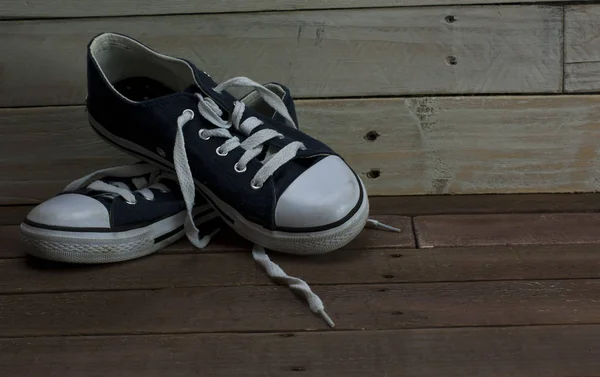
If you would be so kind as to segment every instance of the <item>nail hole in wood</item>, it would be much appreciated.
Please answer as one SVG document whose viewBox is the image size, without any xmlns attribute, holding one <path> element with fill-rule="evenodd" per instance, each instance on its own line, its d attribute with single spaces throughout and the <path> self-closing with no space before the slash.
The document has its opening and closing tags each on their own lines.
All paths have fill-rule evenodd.
<svg viewBox="0 0 600 377">
<path fill-rule="evenodd" d="M 394 277 L 394 275 L 389 274 L 385 274 L 381 276 L 384 278 L 389 279 L 395 278 Z"/>
<path fill-rule="evenodd" d="M 453 23 L 457 20 L 455 16 L 450 15 L 445 17 L 445 21 L 448 23 Z"/>
<path fill-rule="evenodd" d="M 380 170 L 378 169 L 372 169 L 366 174 L 368 178 L 372 179 L 376 179 L 379 178 L 380 174 Z"/>
<path fill-rule="evenodd" d="M 374 131 L 369 131 L 365 136 L 364 138 L 368 141 L 374 141 L 380 136 L 377 132 L 373 130 Z"/>
<path fill-rule="evenodd" d="M 379 291 L 377 292 L 386 292 L 390 289 L 386 288 L 382 288 L 377 290 Z"/>
<path fill-rule="evenodd" d="M 394 315 L 404 315 L 404 312 L 400 311 L 395 311 L 390 314 Z"/>
<path fill-rule="evenodd" d="M 293 337 L 296 335 L 292 333 L 283 333 L 281 334 L 277 334 L 281 337 L 288 338 Z"/>
<path fill-rule="evenodd" d="M 403 254 L 397 253 L 393 254 L 391 254 L 391 257 L 394 258 L 398 258 L 403 257 Z"/>
<path fill-rule="evenodd" d="M 301 366 L 294 366 L 290 368 L 292 372 L 293 371 L 306 371 L 306 368 Z"/>
<path fill-rule="evenodd" d="M 447 64 L 452 65 L 457 65 L 457 61 L 456 57 L 452 56 L 447 56 L 446 59 L 445 58 Z"/>
</svg>

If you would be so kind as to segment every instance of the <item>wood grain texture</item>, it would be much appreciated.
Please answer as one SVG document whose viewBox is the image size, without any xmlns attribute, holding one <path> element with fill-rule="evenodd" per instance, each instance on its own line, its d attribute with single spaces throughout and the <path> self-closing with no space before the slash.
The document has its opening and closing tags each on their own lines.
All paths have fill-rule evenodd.
<svg viewBox="0 0 600 377">
<path fill-rule="evenodd" d="M 431 7 L 288 12 L 123 18 L 96 18 L 84 19 L 0 22 L 0 35 L 11 36 L 0 41 L 0 50 L 11 52 L 0 56 L 0 106 L 39 106 L 83 103 L 86 93 L 85 67 L 86 47 L 92 37 L 107 30 L 130 35 L 164 53 L 189 58 L 219 81 L 235 76 L 247 76 L 259 82 L 276 81 L 288 85 L 296 97 L 321 97 L 442 93 L 505 93 L 560 92 L 562 84 L 562 6 L 518 6 L 506 5 L 490 7 Z M 444 18 L 451 13 L 459 20 L 449 24 Z M 451 55 L 457 64 L 448 64 Z"/>
<path fill-rule="evenodd" d="M 410 218 L 401 216 L 387 215 L 377 215 L 371 217 L 394 227 L 401 229 L 401 232 L 392 232 L 369 228 L 365 228 L 355 239 L 345 246 L 341 250 L 379 249 L 386 248 L 412 248 L 416 246 Z M 157 253 L 164 254 L 186 254 L 231 252 L 251 252 L 252 244 L 228 228 L 224 228 L 213 238 L 208 246 L 200 251 L 189 243 L 186 238 L 162 249 Z M 26 252 L 24 244 L 19 241 L 19 226 L 0 226 L 0 259 L 7 258 L 23 258 Z"/>
<path fill-rule="evenodd" d="M 8 258 L 23 257 L 25 254 L 19 237 L 18 226 L 0 226 L 0 259 Z"/>
<path fill-rule="evenodd" d="M 475 246 L 546 244 L 600 244 L 600 214 L 596 213 L 580 214 L 566 214 L 510 214 L 468 215 L 448 215 L 415 217 L 414 222 L 415 230 L 420 247 L 426 248 L 431 247 Z"/>
<path fill-rule="evenodd" d="M 353 284 L 481 281 L 510 280 L 582 279 L 600 278 L 599 251 L 598 245 L 567 245 L 561 246 L 495 247 L 416 249 L 397 249 L 340 251 L 317 257 L 302 257 L 272 254 L 271 258 L 291 275 L 300 277 L 311 284 Z M 273 285 L 264 272 L 256 266 L 248 253 L 197 253 L 186 255 L 156 255 L 127 263 L 87 266 L 54 263 L 35 258 L 0 260 L 0 293 L 64 292 L 75 291 L 178 288 L 250 285 Z"/>
<path fill-rule="evenodd" d="M 152 290 L 80 292 L 0 295 L 0 336 L 89 335 L 144 333 L 233 332 L 326 330 L 328 325 L 311 313 L 307 306 L 285 287 L 273 286 L 173 288 Z M 356 330 L 479 326 L 540 325 L 599 323 L 600 315 L 597 296 L 600 280 L 579 280 L 516 281 L 446 283 L 313 286 L 313 290 L 320 295 L 330 315 L 336 322 L 336 329 Z"/>
<path fill-rule="evenodd" d="M 298 100 L 299 119 L 307 133 L 327 143 L 345 158 L 364 179 L 369 195 L 385 195 L 592 192 L 600 190 L 600 103 L 598 95 L 585 96 L 449 97 L 338 100 Z M 97 169 L 133 160 L 102 142 L 89 127 L 82 107 L 71 107 L 0 110 L 0 168 L 3 173 L 0 179 L 0 204 L 36 203 L 54 195 L 70 181 Z M 374 130 L 378 136 L 373 142 L 364 136 Z M 37 151 L 34 159 L 31 150 Z"/>
<path fill-rule="evenodd" d="M 565 78 L 564 87 L 566 92 L 597 92 L 600 88 L 599 81 L 600 83 L 600 28 L 598 28 L 598 20 L 600 17 L 600 4 L 580 4 L 582 5 L 565 6 Z"/>
<path fill-rule="evenodd" d="M 96 135 L 89 125 L 86 114 L 83 107 L 48 107 L 50 108 L 8 109 L 0 110 L 0 170 L 2 174 L 0 181 L 1 203 L 9 204 L 38 203 L 58 193 L 71 181 L 98 169 L 127 163 L 136 162 L 135 158 L 128 156 L 107 144 Z"/>
<path fill-rule="evenodd" d="M 565 80 L 564 87 L 566 92 L 579 93 L 592 92 L 596 92 L 600 91 L 600 62 L 583 62 L 579 63 L 565 64 Z"/>
<path fill-rule="evenodd" d="M 33 207 L 29 205 L 16 205 L 14 206 L 0 206 L 0 226 L 9 225 L 13 225 L 20 224 L 21 222 Z"/>
<path fill-rule="evenodd" d="M 411 216 L 449 214 L 479 214 L 502 213 L 544 213 L 551 212 L 555 213 L 566 212 L 600 212 L 600 193 L 579 193 L 577 194 L 521 194 L 499 195 L 433 195 L 411 196 L 378 196 L 370 197 L 370 214 L 387 215 L 391 214 Z"/>
<path fill-rule="evenodd" d="M 254 12 L 259 11 L 282 10 L 355 8 L 417 6 L 513 3 L 513 0 L 336 0 L 332 1 L 314 0 L 280 0 L 240 1 L 231 0 L 211 1 L 174 1 L 166 2 L 158 0 L 136 0 L 124 2 L 116 0 L 105 1 L 101 4 L 90 0 L 81 1 L 73 0 L 63 0 L 57 4 L 51 4 L 44 0 L 4 0 L 0 12 L 0 18 L 35 18 L 80 17 L 116 16 L 131 15 L 157 15 L 172 14 L 205 13 Z M 521 3 L 574 2 L 578 0 L 520 0 Z"/>
<path fill-rule="evenodd" d="M 600 326 L 594 325 L 573 326 L 512 327 L 350 332 L 263 334 L 205 334 L 142 336 L 113 336 L 7 339 L 0 340 L 0 367 L 7 376 L 32 377 L 104 377 L 114 375 L 132 377 L 190 377 L 195 376 L 230 377 L 248 376 L 315 377 L 339 376 L 352 377 L 377 376 L 428 377 L 454 377 L 477 376 L 487 377 L 576 376 L 596 376 L 600 367 Z"/>
<path fill-rule="evenodd" d="M 597 191 L 600 187 L 600 173 L 598 156 L 600 141 L 600 103 L 595 96 L 562 96 L 558 97 L 455 97 L 366 100 L 307 101 L 298 109 L 309 133 L 333 145 L 366 180 L 370 195 L 409 194 L 451 194 L 571 192 Z M 364 137 L 371 130 L 380 135 L 375 141 L 366 141 Z M 334 122 L 330 127 L 313 127 L 326 120 Z M 378 171 L 376 180 L 368 178 L 370 170 Z M 339 121 L 340 132 L 334 130 Z"/>
<path fill-rule="evenodd" d="M 600 62 L 600 41 L 598 37 L 600 33 L 597 20 L 600 16 L 600 4 L 581 4 L 577 5 L 570 5 L 565 6 L 565 52 L 565 63 Z"/>
</svg>

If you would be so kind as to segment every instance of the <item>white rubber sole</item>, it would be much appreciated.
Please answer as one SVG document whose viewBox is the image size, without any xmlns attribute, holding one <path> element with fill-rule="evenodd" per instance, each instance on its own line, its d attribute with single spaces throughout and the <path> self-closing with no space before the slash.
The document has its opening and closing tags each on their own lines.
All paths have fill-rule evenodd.
<svg viewBox="0 0 600 377">
<path fill-rule="evenodd" d="M 358 211 L 349 219 L 339 226 L 321 231 L 301 233 L 292 232 L 274 231 L 265 228 L 246 219 L 233 208 L 221 200 L 199 181 L 195 180 L 196 187 L 206 196 L 222 211 L 233 220 L 233 224 L 226 218 L 222 216 L 224 221 L 240 235 L 252 242 L 269 249 L 290 254 L 296 254 L 305 255 L 326 253 L 341 248 L 357 237 L 366 224 L 369 212 L 369 202 L 364 185 L 360 182 L 364 195 Z M 125 152 L 140 158 L 151 164 L 161 163 L 163 168 L 167 168 L 174 172 L 174 165 L 167 160 L 129 141 L 116 136 L 108 131 L 103 127 L 88 114 L 90 124 L 100 135 Z"/>
<path fill-rule="evenodd" d="M 20 225 L 20 235 L 28 253 L 37 257 L 60 262 L 79 263 L 107 263 L 118 262 L 137 258 L 151 254 L 169 245 L 183 237 L 185 232 L 183 226 L 186 215 L 185 210 L 176 214 L 145 227 L 121 232 L 78 232 L 54 230 L 37 227 L 24 223 Z M 216 213 L 212 212 L 196 221 L 201 223 L 217 217 Z"/>
</svg>

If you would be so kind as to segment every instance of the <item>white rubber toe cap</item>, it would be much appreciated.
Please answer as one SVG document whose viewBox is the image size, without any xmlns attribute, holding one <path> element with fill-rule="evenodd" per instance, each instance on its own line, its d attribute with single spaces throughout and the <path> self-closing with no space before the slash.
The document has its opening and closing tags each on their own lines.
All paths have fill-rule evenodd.
<svg viewBox="0 0 600 377">
<path fill-rule="evenodd" d="M 342 159 L 337 156 L 328 156 L 311 167 L 296 179 L 284 192 L 279 199 L 275 211 L 275 224 L 280 227 L 299 228 L 306 228 L 324 226 L 334 223 L 344 218 L 358 203 L 361 191 L 361 186 L 353 172 Z"/>
<path fill-rule="evenodd" d="M 99 228 L 110 228 L 110 220 L 108 211 L 104 205 L 98 201 L 85 195 L 77 194 L 63 194 L 52 198 L 38 205 L 27 215 L 27 219 L 33 222 L 46 225 L 64 227 L 86 228 L 90 227 Z"/>
</svg>

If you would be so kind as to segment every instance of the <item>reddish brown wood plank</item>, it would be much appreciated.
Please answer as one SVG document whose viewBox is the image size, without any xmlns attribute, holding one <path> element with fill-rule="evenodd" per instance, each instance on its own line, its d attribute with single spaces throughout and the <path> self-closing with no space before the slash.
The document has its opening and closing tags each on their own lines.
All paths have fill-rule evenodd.
<svg viewBox="0 0 600 377">
<path fill-rule="evenodd" d="M 401 250 L 395 249 L 342 251 L 315 257 L 288 256 L 281 254 L 271 254 L 272 259 L 291 275 L 301 277 L 311 284 L 340 284 L 475 281 L 553 279 L 574 278 L 600 278 L 600 250 L 594 245 L 495 247 Z M 36 258 L 0 260 L 0 293 L 51 292 L 136 289 L 153 289 L 179 287 L 256 285 L 273 285 L 262 270 L 255 265 L 249 253 L 197 253 L 185 255 L 156 255 L 130 262 L 92 266 L 71 265 L 48 262 Z"/>
<path fill-rule="evenodd" d="M 21 223 L 21 222 L 29 211 L 33 208 L 33 206 L 27 205 L 16 205 L 14 206 L 0 206 L 0 226 L 7 225 L 15 225 Z"/>
<path fill-rule="evenodd" d="M 410 218 L 406 217 L 389 215 L 374 216 L 372 217 L 385 223 L 401 229 L 400 233 L 367 228 L 354 240 L 342 250 L 381 248 L 412 248 L 416 247 Z M 205 253 L 229 251 L 251 251 L 253 245 L 245 240 L 230 229 L 224 228 L 204 250 L 195 249 L 185 238 L 174 244 L 158 252 L 160 254 L 174 254 Z M 0 226 L 0 258 L 16 258 L 25 256 L 24 247 L 18 236 L 18 226 Z"/>
<path fill-rule="evenodd" d="M 139 377 L 190 377 L 194 376 L 227 377 L 253 376 L 326 377 L 333 376 L 356 377 L 374 376 L 431 377 L 460 377 L 471 376 L 492 377 L 571 376 L 597 376 L 600 369 L 600 326 L 594 325 L 567 326 L 441 329 L 283 334 L 203 334 L 144 336 L 110 336 L 10 339 L 0 340 L 0 368 L 6 376 L 33 377 L 97 377 L 116 376 Z"/>
<path fill-rule="evenodd" d="M 310 314 L 310 310 L 285 287 L 269 286 L 179 288 L 152 290 L 0 295 L 0 336 L 37 336 L 48 335 L 158 333 L 245 331 L 301 331 L 328 328 L 322 320 Z M 314 291 L 321 296 L 338 329 L 382 329 L 485 326 L 600 323 L 600 308 L 598 301 L 599 280 L 571 280 L 521 281 L 447 283 L 313 286 Z"/>
<path fill-rule="evenodd" d="M 435 195 L 413 196 L 378 196 L 370 198 L 371 214 L 392 214 L 410 216 L 448 214 L 480 214 L 556 212 L 600 212 L 600 193 L 578 193 L 576 194 L 520 194 L 498 195 Z"/>
<path fill-rule="evenodd" d="M 12 258 L 25 256 L 24 255 L 23 247 L 19 237 L 19 227 L 15 225 L 16 226 L 0 226 L 0 259 L 7 258 Z"/>
<path fill-rule="evenodd" d="M 424 248 L 433 247 L 476 246 L 547 244 L 600 244 L 600 213 L 565 213 L 563 214 L 501 214 L 479 215 L 448 215 L 415 217 L 414 224 L 419 245 Z"/>
</svg>

